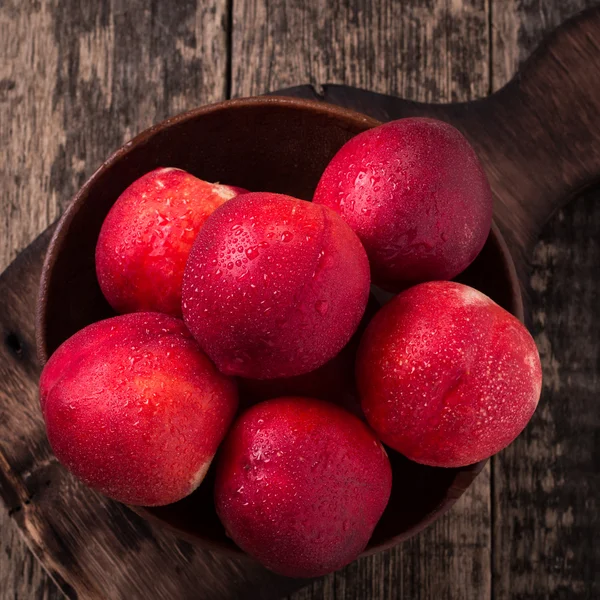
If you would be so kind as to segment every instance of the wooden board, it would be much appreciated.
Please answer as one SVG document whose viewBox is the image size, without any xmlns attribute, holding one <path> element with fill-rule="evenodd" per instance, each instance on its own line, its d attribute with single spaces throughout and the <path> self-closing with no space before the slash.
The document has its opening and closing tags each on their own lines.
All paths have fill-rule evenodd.
<svg viewBox="0 0 600 600">
<path fill-rule="evenodd" d="M 593 553 L 590 549 L 584 554 L 576 544 L 577 535 L 581 535 L 581 528 L 573 527 L 574 522 L 576 526 L 579 518 L 580 525 L 587 523 L 580 513 L 576 512 L 571 517 L 567 517 L 564 523 L 559 510 L 554 509 L 554 516 L 550 515 L 548 523 L 544 524 L 545 515 L 540 523 L 539 517 L 536 525 L 542 525 L 552 532 L 554 524 L 558 523 L 558 528 L 563 530 L 572 540 L 568 548 L 573 554 L 569 559 L 565 559 L 565 568 L 568 567 L 567 574 L 561 578 L 556 575 L 561 573 L 561 566 L 547 565 L 542 561 L 544 568 L 539 576 L 532 581 L 531 574 L 539 570 L 540 559 L 535 557 L 540 556 L 549 541 L 551 541 L 552 535 L 537 536 L 532 533 L 529 538 L 525 535 L 526 538 L 533 541 L 520 548 L 512 539 L 515 529 L 514 525 L 521 513 L 513 508 L 516 493 L 503 490 L 505 478 L 516 475 L 515 482 L 523 486 L 534 486 L 539 475 L 544 472 L 542 469 L 548 470 L 550 461 L 557 458 L 552 453 L 546 456 L 539 452 L 533 452 L 534 457 L 540 457 L 533 460 L 531 469 L 520 472 L 516 463 L 525 455 L 522 447 L 515 456 L 511 463 L 507 463 L 506 468 L 494 470 L 492 481 L 498 481 L 494 487 L 492 496 L 493 504 L 490 505 L 489 486 L 485 480 L 481 487 L 482 493 L 476 496 L 473 507 L 467 506 L 467 510 L 463 513 L 459 511 L 456 515 L 452 515 L 438 523 L 431 529 L 419 538 L 404 545 L 400 548 L 379 556 L 364 559 L 353 565 L 340 574 L 333 575 L 315 584 L 305 592 L 299 592 L 303 597 L 307 598 L 327 596 L 331 598 L 336 597 L 360 598 L 371 597 L 375 598 L 390 597 L 421 597 L 425 598 L 434 597 L 439 598 L 470 597 L 474 598 L 487 597 L 493 593 L 498 597 L 510 597 L 511 593 L 522 594 L 528 593 L 532 597 L 543 597 L 544 589 L 549 593 L 559 593 L 563 590 L 567 589 L 570 573 L 574 573 L 576 577 L 574 584 L 569 590 L 578 593 L 580 597 L 586 597 L 585 594 L 592 593 L 590 581 L 592 581 L 594 564 L 599 564 L 593 562 Z M 282 53 L 281 47 L 267 48 L 265 55 L 261 60 L 260 56 L 254 58 L 262 67 L 252 71 L 254 80 L 250 79 L 251 83 L 248 83 L 248 74 L 244 75 L 244 61 L 241 60 L 237 63 L 232 60 L 231 68 L 234 75 L 231 80 L 233 92 L 238 94 L 259 91 L 272 87 L 273 82 L 281 84 L 294 83 L 294 80 L 286 80 L 286 77 L 295 77 L 300 76 L 298 80 L 302 81 L 306 79 L 303 75 L 306 70 L 311 71 L 314 65 L 331 64 L 330 71 L 316 72 L 309 72 L 315 82 L 326 80 L 325 76 L 331 76 L 333 80 L 344 80 L 366 87 L 365 81 L 376 89 L 386 92 L 398 92 L 411 94 L 411 86 L 418 86 L 419 93 L 426 96 L 417 98 L 427 100 L 450 99 L 469 99 L 471 84 L 460 85 L 455 83 L 461 79 L 455 76 L 462 68 L 476 70 L 475 64 L 481 66 L 481 60 L 477 59 L 458 61 L 458 66 L 452 66 L 448 69 L 447 61 L 441 61 L 443 64 L 436 68 L 440 70 L 435 72 L 440 81 L 436 83 L 438 90 L 433 83 L 419 80 L 427 69 L 427 64 L 421 65 L 413 70 L 408 69 L 408 74 L 400 76 L 396 75 L 396 79 L 392 78 L 388 80 L 384 77 L 377 79 L 379 71 L 374 68 L 370 75 L 366 72 L 353 72 L 353 65 L 359 56 L 371 49 L 378 44 L 382 44 L 382 51 L 386 50 L 385 46 L 387 42 L 378 37 L 378 41 L 368 40 L 364 21 L 359 23 L 360 19 L 365 19 L 366 23 L 373 23 L 377 18 L 375 11 L 371 12 L 367 9 L 356 14 L 356 24 L 353 34 L 349 36 L 351 40 L 340 50 L 336 48 L 336 52 L 328 57 L 325 52 L 318 61 L 306 60 L 307 52 L 300 53 L 299 66 L 285 70 L 285 60 L 293 60 L 284 57 L 294 57 L 298 55 L 294 53 L 295 43 L 303 41 L 305 36 L 303 32 L 314 19 L 321 20 L 325 17 L 324 21 L 330 25 L 342 22 L 346 19 L 352 22 L 353 18 L 353 12 L 350 8 L 341 15 L 336 15 L 337 20 L 331 20 L 331 9 L 327 8 L 325 4 L 321 5 L 316 14 L 307 16 L 303 11 L 292 7 L 288 9 L 283 5 L 272 3 L 265 4 L 250 2 L 244 4 L 234 3 L 234 11 L 231 16 L 234 26 L 232 32 L 248 31 L 248 35 L 240 39 L 234 35 L 230 40 L 225 39 L 225 44 L 232 43 L 234 51 L 238 42 L 242 50 L 233 53 L 233 55 L 244 56 L 242 52 L 247 52 L 251 55 L 250 51 L 256 52 L 262 47 L 261 43 L 265 38 L 257 34 L 253 42 L 246 40 L 248 36 L 252 38 L 252 29 L 244 27 L 244 22 L 248 20 L 248 13 L 240 10 L 235 10 L 241 6 L 248 9 L 250 14 L 255 13 L 260 23 L 263 16 L 268 16 L 266 27 L 271 27 L 275 40 L 284 38 L 288 40 L 289 47 Z M 70 156 L 80 154 L 85 156 L 85 152 L 88 148 L 94 152 L 98 152 L 94 137 L 99 135 L 101 144 L 110 143 L 102 140 L 101 132 L 95 130 L 89 131 L 85 126 L 85 115 L 79 115 L 81 129 L 87 137 L 87 141 L 83 148 L 78 145 L 76 125 L 64 126 L 64 130 L 72 131 L 73 140 L 68 151 Z M 26 356 L 28 352 L 31 357 L 31 346 L 27 342 L 27 326 L 26 322 L 23 327 L 25 332 L 22 336 L 17 326 L 2 330 L 6 335 L 3 339 L 7 341 L 6 349 L 12 348 L 12 353 L 17 355 Z M 133 25 L 142 29 L 146 27 L 145 33 L 149 31 L 157 38 L 162 37 L 158 30 L 158 21 L 163 27 L 165 22 L 175 28 L 174 22 L 169 15 L 162 14 L 158 15 L 155 6 L 147 17 L 147 23 L 140 25 L 125 18 L 120 25 L 125 30 Z M 74 16 L 65 30 L 61 30 L 66 37 L 79 27 L 85 29 L 97 31 L 99 29 L 94 25 L 101 24 L 106 15 L 102 16 L 102 11 L 95 13 L 93 9 L 90 14 L 80 14 L 75 11 Z M 469 31 L 467 23 L 471 23 L 471 27 L 478 28 L 473 23 L 473 18 L 483 16 L 481 10 L 488 7 L 467 3 L 458 3 L 462 7 L 456 10 L 457 14 L 452 15 L 459 27 L 465 27 L 465 32 Z M 25 494 L 13 508 L 22 507 L 13 514 L 21 525 L 28 523 L 24 528 L 31 544 L 31 535 L 36 531 L 35 527 L 31 528 L 31 520 L 19 521 L 18 513 L 29 511 L 30 520 L 35 516 L 37 502 L 35 498 L 26 503 L 29 498 Z M 27 279 L 25 271 L 13 271 L 13 278 L 23 286 L 18 294 L 11 293 L 6 297 L 17 306 L 19 311 L 23 311 L 25 315 L 28 309 L 26 303 L 22 304 L 21 300 L 25 297 L 28 290 L 27 285 L 35 284 L 32 278 L 28 284 L 24 284 Z M 315 42 L 317 46 L 317 56 L 319 51 L 323 54 L 323 49 L 331 46 L 331 40 L 341 42 L 346 40 L 347 32 L 337 31 L 334 26 L 330 32 L 326 30 L 315 36 L 315 40 L 310 40 L 311 44 Z M 589 346 L 579 349 L 580 353 L 576 357 L 585 358 L 579 371 L 580 377 L 590 385 L 590 373 L 593 373 L 593 351 L 590 358 L 590 349 L 594 348 Z M 392 111 L 383 99 L 376 100 L 370 95 L 359 94 L 354 96 L 354 101 L 360 101 L 364 111 L 367 97 L 371 111 L 377 104 L 379 110 L 387 110 L 390 116 L 394 116 Z M 81 596 L 93 595 L 97 597 L 121 597 L 113 595 L 115 588 L 109 586 L 101 591 L 96 587 L 94 592 L 89 591 L 93 588 L 87 589 L 78 581 Z M 97 39 L 97 35 L 87 37 L 93 38 L 88 42 L 95 52 L 99 49 L 92 45 L 98 43 L 100 48 L 107 47 L 114 43 L 114 38 L 110 38 L 110 30 L 119 20 L 118 19 L 107 26 L 108 32 L 106 39 Z M 31 391 L 27 392 L 27 385 L 23 385 L 21 380 L 13 375 L 9 380 L 14 394 L 14 389 L 18 389 L 23 398 L 28 398 L 31 402 Z M 490 79 L 490 73 L 479 81 L 480 73 L 475 71 L 472 78 L 476 83 L 472 85 L 475 90 L 474 95 L 480 95 L 485 92 L 486 79 Z M 530 508 L 528 518 L 534 522 L 539 512 L 539 505 L 545 496 L 534 497 L 533 507 L 522 506 L 521 510 L 528 514 L 527 509 Z M 406 25 L 407 29 L 403 33 L 411 33 L 410 24 L 405 13 L 394 14 L 393 10 L 399 10 L 396 5 L 401 3 L 391 3 L 385 7 L 394 17 L 403 17 L 402 23 Z M 204 15 L 198 3 L 192 15 L 196 28 L 204 24 L 204 19 L 214 17 Z M 338 99 L 346 103 L 353 101 L 345 91 L 339 88 L 327 88 L 324 93 L 338 93 Z M 119 569 L 112 568 L 110 562 L 101 562 L 96 566 L 106 571 L 105 579 L 114 574 L 119 573 Z M 137 97 L 143 102 L 145 96 L 149 94 L 153 84 L 151 82 L 148 87 L 133 91 L 132 96 Z M 512 579 L 503 566 L 506 560 L 511 561 L 519 576 Z M 73 173 L 72 165 L 63 164 L 56 167 L 56 172 Z M 72 103 L 70 107 L 75 113 L 82 99 L 76 95 L 69 101 Z M 421 16 L 429 23 L 435 22 L 436 15 L 427 15 L 427 8 L 423 8 Z M 77 579 L 80 577 L 84 579 L 90 576 L 89 572 L 80 573 L 66 569 L 70 575 Z M 283 73 L 273 73 L 271 67 L 274 56 L 275 63 L 281 65 L 283 60 Z M 585 508 L 585 503 L 590 501 L 584 493 L 581 501 L 574 503 L 575 508 Z M 593 466 L 593 454 L 590 458 L 588 451 L 583 465 L 588 469 Z M 245 574 L 237 581 L 242 583 L 244 590 L 249 594 L 254 593 L 251 587 L 245 587 Z M 35 368 L 30 365 L 23 368 L 28 377 L 34 376 Z M 560 543 L 557 533 L 551 545 L 554 550 L 558 552 Z M 84 107 L 88 112 L 92 116 L 99 106 L 93 104 Z M 577 454 L 577 450 L 592 447 L 583 445 L 583 440 L 581 445 L 571 443 L 571 447 Z M 35 485 L 37 481 L 34 477 L 33 481 L 26 467 L 24 472 L 29 484 Z M 494 533 L 497 529 L 500 534 L 492 539 L 489 523 L 493 520 L 494 524 Z M 56 464 L 43 465 L 42 473 L 45 469 L 51 472 L 57 469 Z M 392 68 L 388 65 L 377 64 L 387 76 Z M 587 495 L 594 490 L 594 481 L 588 479 Z M 184 568 L 189 570 L 191 565 L 197 565 L 194 558 L 184 563 Z M 563 464 L 560 471 L 563 477 L 567 474 L 569 462 Z M 535 238 L 535 231 L 523 237 L 523 241 L 529 239 L 528 244 Z M 591 271 L 595 263 L 582 260 L 581 263 Z M 493 585 L 489 567 L 491 561 L 494 565 L 493 575 L 497 585 Z M 95 102 L 99 101 L 101 106 L 106 94 L 102 93 L 96 96 Z M 545 429 L 539 428 L 542 430 L 536 433 L 537 438 L 545 439 Z M 460 44 L 448 42 L 450 50 L 460 48 Z M 588 308 L 593 307 L 593 293 L 591 299 L 589 295 L 583 297 L 588 299 Z M 166 70 L 162 76 L 157 76 L 158 80 L 168 84 L 166 78 Z M 9 361 L 15 360 L 8 349 L 8 355 L 2 357 L 4 363 L 5 357 Z M 592 427 L 587 429 L 585 435 L 589 438 L 593 433 L 593 420 Z M 135 109 L 133 111 L 137 119 L 145 118 L 142 111 L 138 114 Z M 182 15 L 183 21 L 189 22 L 191 16 L 187 13 Z M 558 300 L 566 303 L 567 296 L 558 294 Z M 556 360 L 555 353 L 551 353 L 544 358 L 551 360 Z M 251 85 L 260 86 L 262 80 L 266 84 L 257 90 L 252 89 Z M 186 588 L 182 588 L 178 597 L 186 597 Z M 527 528 L 516 529 L 520 535 L 526 534 Z M 190 62 L 185 73 L 189 75 L 192 70 L 192 62 Z M 507 513 L 504 521 L 499 521 L 498 514 Z M 398 85 L 399 89 L 394 90 L 384 87 L 388 85 Z M 161 59 L 159 54 L 155 54 L 153 61 L 160 63 Z M 473 524 L 473 518 L 483 517 L 483 521 Z M 167 544 L 176 543 L 169 539 L 165 544 L 164 548 L 173 548 Z M 82 83 L 78 81 L 70 81 L 76 90 L 78 85 Z M 447 17 L 447 14 L 440 11 L 436 18 Z M 129 529 L 135 533 L 137 525 L 128 525 Z M 544 319 L 548 319 L 551 310 L 546 309 Z M 593 529 L 588 529 L 588 536 L 592 535 L 589 539 L 593 540 Z M 351 50 L 357 46 L 359 53 L 353 55 Z M 49 553 L 53 554 L 56 550 L 50 544 Z M 202 588 L 195 588 L 196 594 L 202 594 Z M 154 63 L 149 60 L 148 65 L 151 72 Z M 152 590 L 157 594 L 160 587 L 153 586 Z M 74 188 L 81 182 L 75 181 L 70 184 Z M 21 207 L 21 198 L 16 198 L 16 204 Z M 576 111 L 577 115 L 586 114 L 585 110 Z M 71 486 L 66 486 L 67 493 L 72 494 Z M 28 268 L 32 268 L 33 261 L 26 262 Z M 528 456 L 532 453 L 528 446 L 525 451 Z M 34 420 L 36 413 L 32 410 L 30 417 Z M 497 464 L 502 459 L 502 455 L 493 462 Z M 9 487 L 6 482 L 0 486 L 4 489 Z M 549 278 L 547 266 L 541 268 L 546 269 L 545 276 Z M 141 575 L 146 576 L 147 571 L 142 568 Z M 130 585 L 130 581 L 125 577 L 125 585 Z M 64 54 L 66 61 L 70 56 L 68 52 Z M 532 555 L 528 558 L 527 553 L 531 548 Z M 105 84 L 112 76 L 106 75 Z M 173 34 L 177 38 L 178 31 L 174 29 Z M 48 456 L 42 456 L 40 465 Z M 173 63 L 169 67 L 171 74 L 173 71 Z M 72 47 L 69 52 L 78 54 Z M 212 32 L 219 29 L 207 27 Z M 556 202 L 563 201 L 556 195 Z M 568 427 L 563 427 L 562 432 L 568 431 Z M 546 489 L 553 489 L 547 482 Z M 117 585 L 123 585 L 123 581 L 117 581 Z M 502 540 L 503 545 L 499 546 L 498 540 Z M 238 90 L 236 87 L 238 79 L 240 81 Z M 39 541 L 33 535 L 33 542 Z M 127 556 L 128 560 L 131 553 L 129 549 Z M 146 60 L 142 55 L 138 60 Z M 456 89 L 451 89 L 453 81 Z M 592 322 L 584 324 L 592 327 Z M 162 532 L 157 536 L 162 540 Z M 514 548 L 511 552 L 511 544 L 515 544 Z M 594 233 L 593 225 L 589 232 Z M 50 496 L 52 503 L 57 501 Z M 44 556 L 46 562 L 48 565 L 48 557 Z M 457 2 L 453 2 L 453 11 Z M 37 56 L 37 60 L 46 60 Z M 413 97 L 416 88 L 412 88 Z M 163 560 L 168 551 L 164 551 Z M 223 579 L 228 579 L 229 575 L 225 575 Z M 6 310 L 6 314 L 11 315 L 10 311 Z M 82 48 L 80 44 L 79 51 L 80 55 Z M 538 593 L 543 594 L 538 596 L 532 595 Z M 282 28 L 286 35 L 282 36 Z M 19 351 L 19 343 L 23 344 Z M 122 125 L 117 124 L 116 130 Z M 27 465 L 30 471 L 32 465 Z M 65 87 L 65 94 L 69 88 Z M 202 46 L 207 45 L 206 40 Z M 580 393 L 582 389 L 576 388 Z M 208 595 L 199 597 L 212 597 Z M 444 93 L 439 93 L 440 88 Z M 165 100 L 165 105 L 170 101 Z M 578 57 L 582 52 L 578 51 Z M 423 55 L 428 56 L 427 51 Z M 127 83 L 123 79 L 123 85 Z M 464 537 L 465 533 L 470 537 Z M 197 80 L 194 85 L 198 86 Z M 401 110 L 407 111 L 406 107 Z M 20 387 L 14 388 L 15 384 Z M 118 517 L 115 521 L 120 522 Z M 502 527 L 497 526 L 500 522 Z M 163 20 L 159 22 L 158 17 Z M 569 521 L 572 517 L 573 523 Z M 447 86 L 450 80 L 451 85 Z M 132 111 L 128 106 L 127 110 Z M 485 23 L 485 18 L 481 22 Z M 459 38 L 464 37 L 459 34 Z M 246 92 L 246 88 L 251 91 Z M 553 370 L 550 375 L 554 375 Z M 597 481 L 595 490 L 597 491 Z M 581 511 L 586 515 L 586 511 Z M 12 333 L 17 335 L 8 335 Z M 137 597 L 133 595 L 128 597 Z M 115 145 L 119 144 L 118 140 Z M 98 160 L 102 155 L 99 155 Z"/>
<path fill-rule="evenodd" d="M 509 448 L 492 459 L 493 559 L 492 585 L 495 599 L 526 598 L 536 600 L 544 598 L 593 599 L 600 597 L 600 533 L 598 520 L 600 491 L 600 465 L 598 392 L 600 387 L 600 280 L 598 273 L 600 246 L 600 186 L 596 186 L 559 211 L 544 228 L 532 254 L 531 289 L 531 327 L 542 358 L 544 381 L 541 405 L 525 432 Z M 595 0 L 562 0 L 558 2 L 532 0 L 525 2 L 493 2 L 493 89 L 497 89 L 508 81 L 521 61 L 525 60 L 548 31 L 581 9 L 599 5 Z"/>
</svg>

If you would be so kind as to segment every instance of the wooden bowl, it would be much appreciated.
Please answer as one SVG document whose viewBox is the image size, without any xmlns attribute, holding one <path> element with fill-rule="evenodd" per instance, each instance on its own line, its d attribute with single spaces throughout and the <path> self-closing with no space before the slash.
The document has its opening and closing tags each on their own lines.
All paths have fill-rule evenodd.
<svg viewBox="0 0 600 600">
<path fill-rule="evenodd" d="M 249 189 L 279 192 L 310 200 L 323 170 L 338 149 L 354 135 L 378 125 L 378 121 L 355 112 L 320 102 L 280 97 L 260 97 L 229 101 L 197 109 L 175 117 L 147 130 L 115 152 L 81 188 L 61 219 L 50 243 L 43 268 L 37 311 L 36 333 L 39 359 L 42 364 L 61 343 L 83 327 L 114 314 L 102 294 L 96 279 L 94 257 L 96 241 L 104 218 L 122 191 L 135 180 L 152 169 L 163 166 L 179 167 L 209 181 L 219 181 Z M 393 473 L 393 488 L 390 502 L 367 548 L 367 554 L 391 546 L 418 532 L 449 509 L 483 467 L 485 461 L 464 468 L 444 469 L 419 465 L 390 450 Z M 139 515 L 173 528 L 181 535 L 205 546 L 241 553 L 225 534 L 215 512 L 212 498 L 211 471 L 207 480 L 189 497 L 172 505 L 156 508 L 134 508 Z M 481 290 L 519 318 L 523 318 L 521 295 L 512 259 L 498 230 L 494 225 L 482 253 L 459 279 Z"/>
</svg>

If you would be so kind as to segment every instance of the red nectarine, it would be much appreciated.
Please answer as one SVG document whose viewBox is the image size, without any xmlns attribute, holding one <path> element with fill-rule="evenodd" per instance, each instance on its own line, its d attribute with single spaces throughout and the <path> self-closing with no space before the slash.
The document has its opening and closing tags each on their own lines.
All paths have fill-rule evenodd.
<svg viewBox="0 0 600 600">
<path fill-rule="evenodd" d="M 218 458 L 215 491 L 216 508 L 229 536 L 244 550 L 275 572 L 292 577 L 310 577 L 322 575 L 340 568 L 352 561 L 363 551 L 389 499 L 392 481 L 391 468 L 385 451 L 370 429 L 354 416 L 331 404 L 308 398 L 282 398 L 255 405 L 239 418 L 226 438 Z"/>
<path fill-rule="evenodd" d="M 328 208 L 279 194 L 265 193 L 247 193 L 227 202 L 208 218 L 195 241 L 185 270 L 182 295 L 184 320 L 204 350 L 223 373 L 259 379 L 290 377 L 314 370 L 336 355 L 349 340 L 356 329 L 364 312 L 369 292 L 369 269 L 367 256 L 358 238 L 340 217 Z"/>
<path fill-rule="evenodd" d="M 119 501 L 130 504 L 151 506 L 172 503 L 191 493 L 201 482 L 234 416 L 237 406 L 236 384 L 216 370 L 179 319 L 157 313 L 136 313 L 116 317 L 95 323 L 78 332 L 59 347 L 45 366 L 40 379 L 40 401 L 50 444 L 58 459 L 86 484 Z"/>
<path fill-rule="evenodd" d="M 489 457 L 509 444 L 523 430 L 537 406 L 541 389 L 541 366 L 535 343 L 521 322 L 474 288 L 452 282 L 429 282 L 404 291 L 382 308 L 369 325 L 362 339 L 357 358 L 357 384 L 365 417 L 382 441 L 412 460 L 431 466 L 456 467 L 468 465 Z"/>
<path fill-rule="evenodd" d="M 418 282 L 453 278 L 467 267 L 482 249 L 490 230 L 492 215 L 492 196 L 486 176 L 474 150 L 458 130 L 444 122 L 423 118 L 407 118 L 388 123 L 360 134 L 350 140 L 339 150 L 325 170 L 314 196 L 314 202 L 328 206 L 340 214 L 359 236 L 369 256 L 373 282 L 384 287 L 397 290 Z"/>
<path fill-rule="evenodd" d="M 244 191 L 239 188 L 205 182 L 180 169 L 172 168 L 161 168 L 148 173 L 131 184 L 118 198 L 103 223 L 96 249 L 96 267 L 99 284 L 106 298 L 116 312 L 158 311 L 181 317 L 181 289 L 184 267 L 194 240 L 206 218 L 224 202 Z"/>
</svg>

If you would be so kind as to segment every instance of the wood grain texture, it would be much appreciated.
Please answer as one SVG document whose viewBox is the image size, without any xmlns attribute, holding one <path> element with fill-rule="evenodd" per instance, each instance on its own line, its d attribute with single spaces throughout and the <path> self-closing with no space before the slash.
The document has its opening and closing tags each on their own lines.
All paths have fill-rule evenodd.
<svg viewBox="0 0 600 600">
<path fill-rule="evenodd" d="M 460 0 L 451 2 L 395 1 L 369 2 L 365 0 L 339 3 L 320 0 L 307 9 L 303 3 L 266 0 L 234 2 L 232 41 L 232 95 L 237 96 L 251 95 L 309 81 L 318 91 L 322 84 L 338 82 L 421 101 L 464 101 L 485 95 L 489 92 L 488 55 L 488 4 L 482 0 Z M 484 599 L 490 596 L 490 566 L 491 544 L 489 468 L 485 468 L 453 510 L 417 537 L 388 552 L 362 559 L 294 594 L 293 600 L 388 598 Z"/>
<path fill-rule="evenodd" d="M 544 385 L 540 406 L 526 431 L 508 448 L 492 460 L 493 494 L 493 587 L 495 600 L 522 598 L 534 600 L 545 598 L 591 599 L 600 597 L 600 549 L 597 543 L 600 532 L 599 514 L 600 482 L 598 435 L 600 419 L 597 402 L 600 372 L 599 326 L 600 286 L 598 271 L 600 256 L 600 189 L 595 189 L 560 211 L 545 228 L 534 250 L 531 276 L 533 329 L 543 363 Z M 600 4 L 596 1 L 574 0 L 560 2 L 530 0 L 518 3 L 495 2 L 492 6 L 492 82 L 494 90 L 501 87 L 547 33 L 567 18 L 583 9 Z"/>
<path fill-rule="evenodd" d="M 245 95 L 296 83 L 342 82 L 420 100 L 470 100 L 502 85 L 548 30 L 582 7 L 598 3 L 583 0 L 474 2 L 453 0 L 312 3 L 233 0 L 232 31 L 228 34 L 228 2 L 101 2 L 95 3 L 5 0 L 0 6 L 0 52 L 10 58 L 0 64 L 0 141 L 10 152 L 0 167 L 4 194 L 0 197 L 0 269 L 59 212 L 65 201 L 108 153 L 134 132 L 171 113 L 222 97 L 230 87 L 234 95 Z M 533 323 L 544 362 L 546 382 L 541 408 L 522 438 L 496 458 L 451 512 L 418 537 L 385 554 L 365 559 L 296 593 L 293 600 L 387 598 L 596 598 L 599 594 L 598 514 L 598 475 L 598 286 L 597 281 L 599 204 L 597 191 L 557 214 L 535 249 L 533 276 Z M 16 546 L 15 522 L 35 524 L 29 534 L 39 534 L 28 490 L 42 485 L 48 472 L 55 483 L 43 491 L 41 502 L 51 502 L 74 485 L 39 448 L 23 450 L 23 440 L 11 440 L 11 448 L 22 457 L 26 486 L 7 485 L 20 493 L 9 499 L 11 530 L 6 528 L 7 513 L 0 510 L 0 598 L 56 597 L 60 593 L 35 565 L 24 545 Z M 218 590 L 203 588 L 188 575 L 205 558 L 185 544 L 179 546 L 169 534 L 148 528 L 165 556 L 173 557 L 189 590 L 182 596 L 158 582 L 145 597 L 218 597 Z M 18 363 L 10 385 L 32 400 L 31 331 L 13 336 L 10 311 L 2 316 L 0 365 Z M 112 581 L 115 559 L 78 547 L 76 561 L 103 574 L 106 590 L 86 589 L 86 572 L 77 573 L 81 597 L 107 597 L 122 581 Z M 143 521 L 131 526 L 120 509 L 101 503 L 100 513 L 88 511 L 85 526 L 106 518 L 125 528 L 122 553 L 145 553 L 154 542 L 144 532 L 135 543 L 132 528 L 146 531 Z M 156 578 L 165 563 L 150 557 L 148 570 L 120 577 Z M 70 562 L 68 531 L 58 531 L 52 539 L 67 539 L 66 548 L 52 547 L 64 561 Z M 10 298 L 7 305 L 30 311 L 18 297 Z M 225 567 L 225 580 L 234 580 L 241 573 Z M 229 47 L 231 43 L 231 82 L 227 82 Z M 32 470 L 31 458 L 29 452 L 42 467 Z"/>
<path fill-rule="evenodd" d="M 0 598 L 8 600 L 60 600 L 64 598 L 63 594 L 50 578 L 39 561 L 26 545 L 16 523 L 10 515 L 8 510 L 3 505 L 0 509 Z"/>
<path fill-rule="evenodd" d="M 232 40 L 232 96 L 253 95 L 276 89 L 309 83 L 318 90 L 325 83 L 341 83 L 425 102 L 452 101 L 465 101 L 487 94 L 489 86 L 488 59 L 489 54 L 488 31 L 489 0 L 412 0 L 401 2 L 390 0 L 348 0 L 343 2 L 315 0 L 309 3 L 280 0 L 234 0 Z"/>
</svg>

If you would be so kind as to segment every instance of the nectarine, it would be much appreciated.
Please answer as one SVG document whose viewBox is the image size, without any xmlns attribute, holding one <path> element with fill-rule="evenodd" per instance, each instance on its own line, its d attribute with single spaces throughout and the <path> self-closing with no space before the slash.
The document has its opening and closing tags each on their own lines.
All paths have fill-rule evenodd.
<svg viewBox="0 0 600 600">
<path fill-rule="evenodd" d="M 391 468 L 385 451 L 370 429 L 354 416 L 331 404 L 308 398 L 282 398 L 255 405 L 239 418 L 226 438 L 218 458 L 215 488 L 216 508 L 229 536 L 244 550 L 274 572 L 293 577 L 310 577 L 322 575 L 340 568 L 352 561 L 363 551 L 389 499 L 392 481 Z"/>
<path fill-rule="evenodd" d="M 40 401 L 49 441 L 58 459 L 85 483 L 112 498 L 128 504 L 152 506 L 172 503 L 191 493 L 201 482 L 234 416 L 237 406 L 237 392 L 234 382 L 217 371 L 179 319 L 157 313 L 134 313 L 101 321 L 84 328 L 62 344 L 44 367 L 40 382 Z"/>
<path fill-rule="evenodd" d="M 368 422 L 384 443 L 416 462 L 437 467 L 461 467 L 485 459 L 507 446 L 524 428 L 534 412 L 540 396 L 542 375 L 539 357 L 534 340 L 520 321 L 474 288 L 452 282 L 431 282 L 418 285 L 401 293 L 378 312 L 364 334 L 357 356 L 357 382 L 363 410 Z"/>
<path fill-rule="evenodd" d="M 314 370 L 335 356 L 349 340 L 359 324 L 367 302 L 370 284 L 368 259 L 358 238 L 343 220 L 328 208 L 279 194 L 267 193 L 247 193 L 227 202 L 208 218 L 195 241 L 185 270 L 182 295 L 184 320 L 192 333 L 220 370 L 226 374 L 261 379 L 296 376 Z"/>
<path fill-rule="evenodd" d="M 158 311 L 181 317 L 181 289 L 184 267 L 194 240 L 206 218 L 224 202 L 244 191 L 239 188 L 205 182 L 180 169 L 172 168 L 161 168 L 148 173 L 131 184 L 118 198 L 103 222 L 96 249 L 96 269 L 99 283 L 104 295 L 116 312 Z"/>
<path fill-rule="evenodd" d="M 386 288 L 396 290 L 424 281 L 451 279 L 464 270 L 480 252 L 490 231 L 492 215 L 492 196 L 486 176 L 474 150 L 458 130 L 445 122 L 424 118 L 406 118 L 385 124 L 360 134 L 350 140 L 339 150 L 325 170 L 314 195 L 314 202 L 325 205 L 338 212 L 359 236 L 369 256 L 373 282 Z"/>
</svg>

